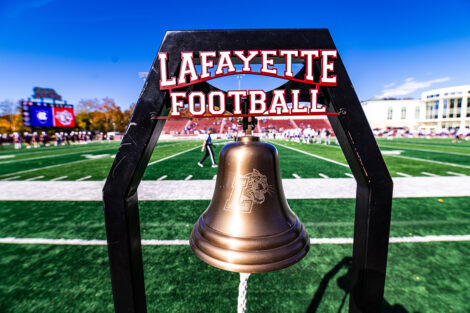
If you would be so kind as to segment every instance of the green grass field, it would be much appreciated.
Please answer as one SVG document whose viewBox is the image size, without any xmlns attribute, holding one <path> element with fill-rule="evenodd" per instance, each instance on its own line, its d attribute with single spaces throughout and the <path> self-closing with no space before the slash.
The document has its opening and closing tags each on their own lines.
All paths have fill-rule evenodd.
<svg viewBox="0 0 470 313">
<path fill-rule="evenodd" d="M 0 265 L 0 308 L 2 312 L 111 312 L 113 308 L 106 246 L 10 245 L 2 243 Z M 387 279 L 384 307 L 385 312 L 467 312 L 470 307 L 466 300 L 466 291 L 470 286 L 470 242 L 404 243 L 390 245 Z M 247 312 L 316 312 L 337 312 L 346 293 L 352 245 L 311 245 L 311 250 L 305 259 L 292 267 L 278 272 L 253 275 L 249 281 Z M 143 246 L 143 252 L 149 312 L 233 312 L 236 306 L 238 275 L 210 267 L 195 257 L 188 246 Z M 0 237 L 30 238 L 105 239 L 104 223 L 101 202 L 34 202 L 13 201 L 0 203 L 2 207 Z M 470 233 L 470 201 L 465 198 L 444 198 L 442 203 L 436 198 L 419 198 L 395 199 L 390 236 L 435 235 L 443 234 L 454 235 Z M 141 226 L 143 239 L 188 239 L 193 223 L 208 205 L 209 201 L 143 201 L 141 205 Z M 290 200 L 289 204 L 306 226 L 311 237 L 351 237 L 353 233 L 354 199 L 335 200 Z M 346 304 L 339 312 L 347 312 Z"/>
<path fill-rule="evenodd" d="M 0 151 L 0 180 L 52 180 L 60 178 L 60 180 L 104 180 L 107 176 L 118 147 L 118 143 L 94 143 L 86 145 L 51 147 L 13 151 L 9 149 Z M 434 175 L 443 176 L 470 175 L 470 143 L 452 144 L 450 139 L 429 141 L 405 139 L 392 140 L 378 140 L 390 173 L 393 177 L 412 176 L 427 176 Z M 348 177 L 351 173 L 340 148 L 337 144 L 327 145 L 307 144 L 281 141 L 269 141 L 277 146 L 279 153 L 282 178 L 294 178 L 293 173 L 301 178 L 340 177 Z M 168 180 L 184 180 L 188 175 L 192 175 L 192 179 L 212 179 L 218 169 L 200 168 L 195 165 L 203 155 L 199 148 L 201 141 L 191 141 L 158 143 L 143 179 L 148 180 L 156 180 L 164 176 Z M 214 154 L 218 155 L 222 145 L 217 145 Z M 399 150 L 400 154 L 389 155 L 390 151 L 395 152 Z M 161 162 L 152 163 L 165 158 L 169 158 Z M 209 167 L 210 163 L 208 159 L 205 164 Z M 297 150 L 303 151 L 309 154 L 301 153 Z M 315 156 L 328 159 L 321 159 Z"/>
<path fill-rule="evenodd" d="M 106 245 L 0 244 L 0 312 L 114 312 Z M 390 243 L 383 312 L 470 312 L 467 292 L 470 288 L 470 241 L 450 242 Z M 271 273 L 251 275 L 248 283 L 247 312 L 348 312 L 349 274 L 352 250 L 352 244 L 319 244 L 311 246 L 310 251 L 302 261 L 287 269 Z M 171 246 L 143 245 L 143 254 L 148 312 L 236 312 L 239 276 L 209 266 L 198 259 L 187 245 Z M 0 237 L 59 239 L 102 240 L 106 239 L 102 203 L 95 201 L 0 201 Z M 89 176 L 86 180 L 105 180 L 118 147 L 117 143 L 95 143 L 66 147 L 50 147 L 17 151 L 10 149 L 0 150 L 0 180 L 49 180 L 64 176 L 61 181 L 76 180 Z M 439 235 L 470 235 L 470 197 L 443 197 L 439 198 L 397 198 L 393 200 L 391 237 L 405 237 Z M 452 144 L 450 140 L 400 139 L 391 141 L 378 139 L 382 151 L 401 151 L 400 154 L 384 154 L 384 158 L 393 177 L 436 175 L 443 176 L 470 175 L 470 143 Z M 302 178 L 346 178 L 350 171 L 338 146 L 312 145 L 281 141 L 270 141 L 278 147 L 282 178 L 294 178 L 294 174 Z M 187 240 L 194 224 L 210 201 L 140 201 L 141 239 Z M 354 199 L 291 199 L 288 203 L 301 220 L 312 238 L 349 238 L 353 236 Z M 212 179 L 218 170 L 209 167 L 209 159 L 204 168 L 197 167 L 196 162 L 201 158 L 200 141 L 160 142 L 150 161 L 164 160 L 148 166 L 144 180 L 156 180 L 164 176 L 166 180 L 182 180 L 192 175 L 191 179 Z M 216 146 L 216 155 L 222 146 Z"/>
</svg>

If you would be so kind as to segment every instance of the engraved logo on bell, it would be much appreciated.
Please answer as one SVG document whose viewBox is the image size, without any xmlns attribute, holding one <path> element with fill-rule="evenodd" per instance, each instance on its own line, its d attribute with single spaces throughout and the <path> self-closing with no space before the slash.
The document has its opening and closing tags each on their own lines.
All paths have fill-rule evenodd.
<svg viewBox="0 0 470 313">
<path fill-rule="evenodd" d="M 254 204 L 262 204 L 265 200 L 266 194 L 270 195 L 273 188 L 267 181 L 267 176 L 260 173 L 256 168 L 252 172 L 244 175 L 237 175 L 232 185 L 232 190 L 229 198 L 225 205 L 224 209 L 230 211 L 237 211 L 243 213 L 251 213 Z"/>
</svg>

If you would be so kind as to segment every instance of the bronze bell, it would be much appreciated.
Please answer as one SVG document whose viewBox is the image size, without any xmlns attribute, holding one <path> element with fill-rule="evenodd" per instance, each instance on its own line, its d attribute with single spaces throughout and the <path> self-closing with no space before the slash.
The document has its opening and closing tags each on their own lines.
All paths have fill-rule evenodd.
<svg viewBox="0 0 470 313">
<path fill-rule="evenodd" d="M 196 223 L 190 237 L 190 245 L 195 254 L 206 263 L 225 270 L 244 273 L 258 273 L 278 270 L 289 266 L 295 263 L 305 256 L 309 249 L 309 237 L 297 216 L 293 213 L 289 207 L 284 194 L 279 168 L 278 154 L 276 148 L 271 144 L 260 142 L 258 137 L 246 136 L 224 146 L 220 153 L 218 173 L 213 197 L 209 206 Z"/>
</svg>

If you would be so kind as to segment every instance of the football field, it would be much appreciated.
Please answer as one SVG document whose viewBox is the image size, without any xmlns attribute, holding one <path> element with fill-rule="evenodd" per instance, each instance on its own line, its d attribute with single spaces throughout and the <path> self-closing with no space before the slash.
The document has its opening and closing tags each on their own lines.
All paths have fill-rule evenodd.
<svg viewBox="0 0 470 313">
<path fill-rule="evenodd" d="M 6 147 L 0 151 L 0 189 L 20 187 L 12 198 L 0 193 L 0 289 L 0 312 L 113 312 L 113 306 L 102 202 L 65 200 L 61 201 L 37 201 L 42 197 L 27 189 L 53 184 L 67 193 L 87 182 L 97 189 L 98 196 L 118 148 L 119 143 L 91 143 L 93 144 L 16 150 Z M 426 180 L 429 189 L 394 198 L 392 210 L 391 237 L 383 308 L 383 312 L 470 312 L 467 293 L 470 287 L 470 179 L 470 141 L 454 145 L 451 139 L 377 139 L 385 160 L 398 189 L 402 183 L 413 182 L 415 178 Z M 247 312 L 347 312 L 349 297 L 349 280 L 354 222 L 354 199 L 347 195 L 338 198 L 306 194 L 292 199 L 286 191 L 290 206 L 304 224 L 312 240 L 310 251 L 302 261 L 287 269 L 271 273 L 251 275 L 248 282 L 247 299 Z M 209 204 L 209 198 L 181 200 L 140 201 L 140 216 L 148 312 L 236 312 L 239 275 L 214 268 L 199 260 L 189 248 L 188 239 L 194 223 Z M 286 187 L 296 182 L 318 185 L 347 181 L 353 182 L 350 170 L 338 145 L 308 144 L 270 140 L 278 149 L 281 173 Z M 196 165 L 202 156 L 200 149 L 202 141 L 166 141 L 158 143 L 143 178 L 144 183 L 177 184 L 180 194 L 188 193 L 184 186 L 192 181 L 199 184 L 213 183 L 217 171 L 207 160 L 203 169 Z M 463 192 L 464 196 L 445 196 L 443 181 Z M 214 151 L 217 156 L 225 141 L 219 141 Z M 47 194 L 47 189 L 39 189 L 40 193 Z"/>
</svg>

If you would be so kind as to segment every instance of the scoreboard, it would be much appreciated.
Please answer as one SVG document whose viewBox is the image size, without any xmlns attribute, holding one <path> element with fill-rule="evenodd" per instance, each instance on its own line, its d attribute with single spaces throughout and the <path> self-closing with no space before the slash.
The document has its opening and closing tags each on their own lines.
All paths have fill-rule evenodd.
<svg viewBox="0 0 470 313">
<path fill-rule="evenodd" d="M 30 101 L 21 101 L 22 114 L 23 118 L 23 123 L 25 126 L 38 127 L 75 127 L 75 119 L 73 105 L 49 103 Z"/>
</svg>

